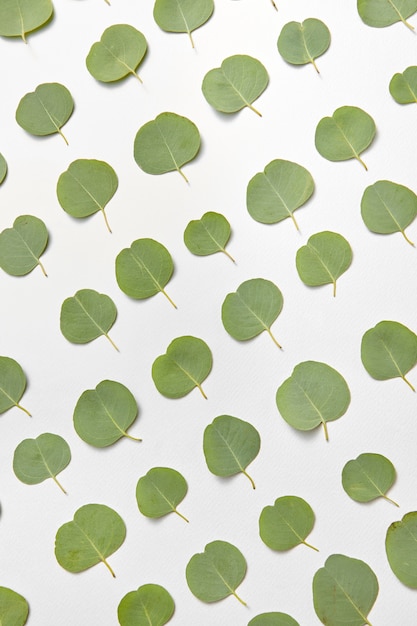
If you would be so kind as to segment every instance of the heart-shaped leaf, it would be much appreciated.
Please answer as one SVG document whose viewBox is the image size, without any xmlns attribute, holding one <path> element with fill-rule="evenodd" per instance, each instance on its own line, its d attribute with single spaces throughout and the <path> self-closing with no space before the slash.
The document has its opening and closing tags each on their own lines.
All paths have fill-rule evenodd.
<svg viewBox="0 0 417 626">
<path fill-rule="evenodd" d="M 7 2 L 0 3 L 0 36 L 13 37 L 21 37 L 26 43 L 26 35 L 46 24 L 53 14 L 53 5 L 51 0 L 7 0 Z"/>
<path fill-rule="evenodd" d="M 89 72 L 95 79 L 106 83 L 120 80 L 131 74 L 137 78 L 141 83 L 142 81 L 136 71 L 147 51 L 147 43 L 143 34 L 131 25 L 123 24 L 117 24 L 109 27 L 104 31 L 99 42 L 94 43 L 90 50 L 86 59 L 86 65 Z"/>
<path fill-rule="evenodd" d="M 151 518 L 159 518 L 173 512 L 188 522 L 188 519 L 178 512 L 177 507 L 179 503 L 183 500 L 188 490 L 187 484 L 183 476 L 177 471 L 171 468 L 161 467 L 154 467 L 144 476 L 139 479 L 136 489 L 136 498 L 139 510 L 144 515 Z"/>
<path fill-rule="evenodd" d="M 102 335 L 106 337 L 116 350 L 119 350 L 107 333 L 113 325 L 117 316 L 117 309 L 110 297 L 106 295 L 90 289 L 84 289 L 76 292 L 74 296 L 66 299 L 63 303 L 61 308 L 60 323 L 61 332 L 67 340 L 73 343 L 80 344 L 88 343 Z"/>
<path fill-rule="evenodd" d="M 168 32 L 181 33 L 188 33 L 193 49 L 194 45 L 192 36 L 192 32 L 207 22 L 214 10 L 214 4 L 213 0 L 175 0 L 175 3 L 170 0 L 156 0 L 154 7 L 153 14 L 155 21 L 161 29 Z"/>
<path fill-rule="evenodd" d="M 27 93 L 20 101 L 16 113 L 16 120 L 19 125 L 30 134 L 37 136 L 44 136 L 56 133 L 59 133 L 67 144 L 69 143 L 61 130 L 70 117 L 73 111 L 74 105 L 73 99 L 70 92 L 64 85 L 57 83 L 45 83 L 37 86 L 34 92 Z"/>
<path fill-rule="evenodd" d="M 6 177 L 8 166 L 7 168 L 7 163 L 3 155 L 0 152 L 0 185 L 3 183 Z"/>
<path fill-rule="evenodd" d="M 207 212 L 198 220 L 193 220 L 189 222 L 184 232 L 184 242 L 189 251 L 194 254 L 200 256 L 210 255 L 218 252 L 222 252 L 234 262 L 233 258 L 225 249 L 231 234 L 231 229 L 228 220 L 221 214 L 213 212 Z"/>
<path fill-rule="evenodd" d="M 67 493 L 55 476 L 67 467 L 71 459 L 71 452 L 69 446 L 65 440 L 57 434 L 45 433 L 34 439 L 25 439 L 15 449 L 13 460 L 13 469 L 17 478 L 24 483 L 30 485 L 38 484 L 51 477 L 61 490 L 65 493 Z"/>
<path fill-rule="evenodd" d="M 417 588 L 417 512 L 409 512 L 399 521 L 393 522 L 389 527 L 387 531 L 385 543 L 386 552 L 389 564 L 396 577 L 405 585 L 412 588 Z"/>
<path fill-rule="evenodd" d="M 0 355 L 0 414 L 15 406 L 24 411 L 27 415 L 31 415 L 26 409 L 19 404 L 19 402 L 26 388 L 26 377 L 20 365 L 14 359 Z"/>
<path fill-rule="evenodd" d="M 312 64 L 318 73 L 319 71 L 315 62 L 315 59 L 325 53 L 329 47 L 331 38 L 329 28 L 321 21 L 314 18 L 308 18 L 301 23 L 293 21 L 284 25 L 279 36 L 277 44 L 278 50 L 281 56 L 289 63 L 297 65 Z"/>
<path fill-rule="evenodd" d="M 248 624 L 248 626 L 300 626 L 298 622 L 288 615 L 280 612 L 270 612 L 261 614 L 253 618 Z"/>
<path fill-rule="evenodd" d="M 347 494 L 354 500 L 358 502 L 368 502 L 381 497 L 397 506 L 398 504 L 386 496 L 386 493 L 394 483 L 396 476 L 396 472 L 392 462 L 382 455 L 371 453 L 363 453 L 353 460 L 348 461 L 343 468 L 342 473 L 342 485 Z"/>
<path fill-rule="evenodd" d="M 417 103 L 417 66 L 410 66 L 402 73 L 396 73 L 392 78 L 389 85 L 389 90 L 391 95 L 397 103 L 402 104 Z"/>
<path fill-rule="evenodd" d="M 301 544 L 318 551 L 315 547 L 306 542 L 305 540 L 312 530 L 315 522 L 315 516 L 313 511 L 309 504 L 302 498 L 295 496 L 284 496 L 275 500 L 274 506 L 266 506 L 262 511 L 259 520 L 259 533 L 262 540 L 269 548 L 278 551 L 285 551 Z"/>
<path fill-rule="evenodd" d="M 25 598 L 11 589 L 4 587 L 0 587 L 0 623 L 3 626 L 23 626 L 26 624 L 29 612 L 29 606 Z"/>
<path fill-rule="evenodd" d="M 136 590 L 128 593 L 123 597 L 118 607 L 118 618 L 120 626 L 164 626 L 171 618 L 175 610 L 175 606 L 173 598 L 165 588 L 156 584 L 147 584 L 140 587 Z"/>
<path fill-rule="evenodd" d="M 370 26 L 379 28 L 389 26 L 400 21 L 413 31 L 414 27 L 405 20 L 417 11 L 417 0 L 357 0 L 357 6 L 358 12 L 364 23 Z"/>
<path fill-rule="evenodd" d="M 12 228 L 6 229 L 0 233 L 0 267 L 9 274 L 15 276 L 21 276 L 30 273 L 38 264 L 46 277 L 46 271 L 39 259 L 47 246 L 48 238 L 48 231 L 43 221 L 36 217 L 29 215 L 22 215 L 15 219 Z"/>
</svg>

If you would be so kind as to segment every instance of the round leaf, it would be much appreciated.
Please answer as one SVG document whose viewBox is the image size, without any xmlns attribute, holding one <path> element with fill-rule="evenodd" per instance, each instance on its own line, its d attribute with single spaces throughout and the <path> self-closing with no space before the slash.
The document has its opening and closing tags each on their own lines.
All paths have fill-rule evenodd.
<svg viewBox="0 0 417 626">
<path fill-rule="evenodd" d="M 3 155 L 0 152 L 0 185 L 2 184 L 7 174 L 7 163 Z"/>
<path fill-rule="evenodd" d="M 389 90 L 392 97 L 400 104 L 417 103 L 417 66 L 410 66 L 402 73 L 396 73 L 392 78 L 389 85 Z"/>
<path fill-rule="evenodd" d="M 318 69 L 315 63 L 315 59 L 325 53 L 330 44 L 330 32 L 327 26 L 320 20 L 313 18 L 309 18 L 300 23 L 295 21 L 285 24 L 280 33 L 277 44 L 278 50 L 281 56 L 289 63 L 297 65 L 301 65 L 311 63 L 318 72 Z"/>
<path fill-rule="evenodd" d="M 171 0 L 156 0 L 153 13 L 155 21 L 161 29 L 168 32 L 183 33 L 188 33 L 193 48 L 194 46 L 193 38 L 191 33 L 208 21 L 212 14 L 214 9 L 214 4 L 213 0 L 176 0 L 176 3 Z"/>
<path fill-rule="evenodd" d="M 228 220 L 221 214 L 213 212 L 207 212 L 198 220 L 193 220 L 189 222 L 184 232 L 184 242 L 189 251 L 193 254 L 200 256 L 210 255 L 221 251 L 233 261 L 235 261 L 226 250 L 225 247 L 230 238 L 231 230 Z"/>
<path fill-rule="evenodd" d="M 324 363 L 313 361 L 307 361 L 299 364 L 295 367 L 290 378 L 284 381 L 278 389 L 276 396 L 276 401 L 279 412 L 286 422 L 298 430 L 308 431 L 322 424 L 327 441 L 328 439 L 327 422 L 340 418 L 346 411 L 350 402 L 350 392 L 345 380 L 336 370 Z"/>
<path fill-rule="evenodd" d="M 279 612 L 270 612 L 261 614 L 253 618 L 248 624 L 248 626 L 299 626 L 299 623 L 295 621 L 292 617 L 286 614 Z"/>
<path fill-rule="evenodd" d="M 57 83 L 45 83 L 37 86 L 34 92 L 27 93 L 20 101 L 16 113 L 16 120 L 19 125 L 30 134 L 37 136 L 43 136 L 58 133 L 62 136 L 66 143 L 68 143 L 61 130 L 72 114 L 74 106 L 73 98 L 67 88 L 61 84 Z"/>
<path fill-rule="evenodd" d="M 379 28 L 389 26 L 400 21 L 412 30 L 413 27 L 405 20 L 417 11 L 417 0 L 357 0 L 357 8 L 360 16 L 364 23 L 370 26 Z"/>
<path fill-rule="evenodd" d="M 188 521 L 182 514 L 177 511 L 177 506 L 184 498 L 188 490 L 187 484 L 183 476 L 177 471 L 171 468 L 159 467 L 155 467 L 148 471 L 147 474 L 139 479 L 136 488 L 136 498 L 139 509 L 142 514 L 151 518 L 158 518 L 173 512 L 180 516 L 183 520 Z"/>
<path fill-rule="evenodd" d="M 0 267 L 9 274 L 15 276 L 21 276 L 30 273 L 35 267 L 39 266 L 46 277 L 46 272 L 39 258 L 44 251 L 48 241 L 48 231 L 43 221 L 31 215 L 22 215 L 15 219 L 12 228 L 6 229 L 0 233 Z"/>
<path fill-rule="evenodd" d="M 26 624 L 29 612 L 29 607 L 25 598 L 16 592 L 6 587 L 0 587 L 0 623 L 3 626 L 23 626 Z"/>
<path fill-rule="evenodd" d="M 147 50 L 147 43 L 143 34 L 132 26 L 125 24 L 117 24 L 109 27 L 104 31 L 99 42 L 93 44 L 86 59 L 86 65 L 88 70 L 93 77 L 98 80 L 106 83 L 120 80 L 132 73 L 140 82 L 142 82 L 136 71 L 137 68 L 143 59 Z"/>
<path fill-rule="evenodd" d="M 247 567 L 245 558 L 235 546 L 227 542 L 221 541 L 214 541 L 206 545 L 203 553 L 195 554 L 190 560 L 186 568 L 186 577 L 188 586 L 193 594 L 199 599 L 207 603 L 216 602 L 233 594 L 241 603 L 246 604 L 236 593 L 236 589 L 245 577 Z"/>
<path fill-rule="evenodd" d="M 0 36 L 13 37 L 20 37 L 26 42 L 26 34 L 39 28 L 44 25 L 51 17 L 53 13 L 53 6 L 51 0 L 7 0 L 9 1 L 0 3 Z"/>
<path fill-rule="evenodd" d="M 394 483 L 396 476 L 396 472 L 392 463 L 385 457 L 379 454 L 369 453 L 360 454 L 356 459 L 347 462 L 342 471 L 342 485 L 347 494 L 354 500 L 358 502 L 368 502 L 380 497 L 389 501 L 398 506 L 395 502 L 386 496 L 386 493 Z"/>
<path fill-rule="evenodd" d="M 0 356 L 0 414 L 15 406 L 26 412 L 30 417 L 30 413 L 19 404 L 19 402 L 26 388 L 26 377 L 20 365 L 10 357 Z"/>
<path fill-rule="evenodd" d="M 174 600 L 165 588 L 156 584 L 147 584 L 138 588 L 138 590 L 127 593 L 122 599 L 118 607 L 118 618 L 120 626 L 164 626 L 171 618 L 174 612 L 175 608 Z"/>
<path fill-rule="evenodd" d="M 99 448 L 105 447 L 114 443 L 124 436 L 135 441 L 140 441 L 127 433 L 127 429 L 132 425 L 138 415 L 138 409 L 136 401 L 129 389 L 122 384 L 111 380 L 102 380 L 94 390 L 87 390 L 83 392 L 76 404 L 73 417 L 75 431 L 85 442 Z"/>
<path fill-rule="evenodd" d="M 386 536 L 385 545 L 388 561 L 391 568 L 396 577 L 404 584 L 412 588 L 417 588 L 417 512 L 409 512 L 399 521 L 393 522 L 389 527 Z"/>
<path fill-rule="evenodd" d="M 47 479 L 52 478 L 61 490 L 66 493 L 62 486 L 56 478 L 57 474 L 67 467 L 71 459 L 71 454 L 70 449 L 66 441 L 61 437 L 57 435 L 49 433 L 44 433 L 33 439 L 25 439 L 15 449 L 13 460 L 13 469 L 17 478 L 24 483 L 30 485 L 38 484 Z"/>
<path fill-rule="evenodd" d="M 75 296 L 66 299 L 63 303 L 61 308 L 60 323 L 61 332 L 68 341 L 78 344 L 83 344 L 92 341 L 103 334 L 117 350 L 117 348 L 110 338 L 108 332 L 115 322 L 117 314 L 117 309 L 110 297 L 93 290 L 88 289 L 84 289 L 76 292 Z"/>
<path fill-rule="evenodd" d="M 259 520 L 259 533 L 262 540 L 269 548 L 278 551 L 285 551 L 301 544 L 317 550 L 305 541 L 313 528 L 315 520 L 314 513 L 309 504 L 301 498 L 294 496 L 285 496 L 275 500 L 274 506 L 266 506 L 262 511 Z"/>
</svg>

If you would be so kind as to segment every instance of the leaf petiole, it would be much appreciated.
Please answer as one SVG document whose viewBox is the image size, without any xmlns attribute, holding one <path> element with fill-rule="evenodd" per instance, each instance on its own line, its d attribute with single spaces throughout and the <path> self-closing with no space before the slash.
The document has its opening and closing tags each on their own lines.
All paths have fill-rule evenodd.
<svg viewBox="0 0 417 626">
<path fill-rule="evenodd" d="M 119 348 L 117 346 L 110 337 L 107 333 L 103 333 L 106 338 L 108 339 L 111 344 L 116 350 L 116 351 L 120 352 Z"/>
<path fill-rule="evenodd" d="M 61 130 L 61 129 L 58 128 L 58 132 L 64 140 L 67 146 L 69 145 L 69 143 L 65 136 Z"/>
<path fill-rule="evenodd" d="M 189 520 L 176 509 L 173 509 L 174 514 L 175 513 L 186 522 L 189 523 Z"/>
<path fill-rule="evenodd" d="M 66 491 L 61 484 L 57 479 L 56 476 L 52 476 L 54 475 L 51 476 L 54 481 L 64 494 L 67 495 L 67 493 Z"/>
<path fill-rule="evenodd" d="M 305 546 L 310 548 L 317 552 L 319 552 L 319 549 L 310 544 L 305 541 L 302 541 L 302 544 L 305 545 Z"/>
<path fill-rule="evenodd" d="M 232 591 L 233 595 L 242 605 L 247 606 L 247 603 L 239 597 L 235 591 Z"/>
<path fill-rule="evenodd" d="M 415 247 L 415 245 L 407 236 L 404 230 L 400 230 L 400 231 L 405 239 L 411 246 Z"/>
<path fill-rule="evenodd" d="M 416 391 L 413 385 L 409 382 L 405 376 L 401 376 L 401 377 L 411 389 L 414 393 Z"/>
<path fill-rule="evenodd" d="M 236 261 L 235 260 L 225 248 L 221 248 L 221 252 L 223 252 L 235 265 L 236 263 Z"/>
<path fill-rule="evenodd" d="M 20 409 L 24 412 L 30 417 L 32 417 L 31 413 L 26 409 L 22 406 L 20 404 L 16 403 L 15 406 Z"/>
<path fill-rule="evenodd" d="M 103 556 L 101 560 L 108 569 L 113 577 L 114 579 L 116 576 L 113 570 L 109 564 Z"/>
<path fill-rule="evenodd" d="M 273 341 L 278 348 L 282 350 L 283 349 L 282 347 L 275 338 L 270 329 L 271 328 L 266 328 L 266 330 Z"/>
<path fill-rule="evenodd" d="M 251 477 L 246 471 L 242 470 L 243 475 L 245 475 L 249 480 L 251 484 L 253 489 L 256 489 L 255 483 Z"/>
<path fill-rule="evenodd" d="M 259 116 L 262 117 L 262 114 L 254 107 L 249 103 L 248 103 L 245 105 Z"/>
<path fill-rule="evenodd" d="M 161 293 L 165 296 L 175 309 L 179 308 L 177 306 L 170 297 L 165 291 L 164 289 L 161 289 Z"/>
<path fill-rule="evenodd" d="M 109 224 L 106 213 L 105 212 L 104 208 L 100 207 L 100 209 L 102 212 L 105 222 L 107 228 L 110 234 L 112 234 L 112 231 Z"/>
<path fill-rule="evenodd" d="M 382 497 L 387 501 L 391 503 L 397 507 L 399 508 L 400 505 L 396 502 L 384 494 L 382 494 Z"/>
<path fill-rule="evenodd" d="M 206 398 L 207 400 L 207 397 L 205 393 L 200 384 L 196 383 L 197 388 L 199 389 L 201 393 L 205 400 Z"/>
</svg>

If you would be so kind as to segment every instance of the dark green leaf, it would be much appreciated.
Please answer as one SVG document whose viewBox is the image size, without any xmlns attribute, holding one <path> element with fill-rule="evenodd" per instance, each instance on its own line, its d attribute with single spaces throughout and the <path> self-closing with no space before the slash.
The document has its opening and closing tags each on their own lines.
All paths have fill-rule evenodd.
<svg viewBox="0 0 417 626">
<path fill-rule="evenodd" d="M 132 26 L 125 24 L 117 24 L 109 27 L 104 31 L 99 42 L 93 44 L 86 59 L 86 66 L 91 75 L 98 80 L 106 83 L 120 80 L 131 74 L 137 78 L 141 83 L 142 81 L 136 71 L 147 51 L 147 43 L 145 38 L 142 33 Z"/>
<path fill-rule="evenodd" d="M 397 578 L 405 585 L 414 589 L 417 589 L 417 512 L 409 512 L 399 521 L 393 522 L 389 527 L 386 536 L 385 544 L 386 552 L 390 567 Z"/>
<path fill-rule="evenodd" d="M 259 533 L 262 540 L 267 546 L 274 550 L 281 551 L 285 551 L 302 544 L 317 551 L 315 547 L 305 541 L 306 537 L 309 535 L 313 528 L 315 520 L 314 512 L 308 503 L 300 497 L 292 496 L 284 496 L 275 500 L 274 506 L 266 506 L 262 511 L 259 520 Z"/>
<path fill-rule="evenodd" d="M 0 414 L 15 406 L 22 410 L 30 416 L 30 413 L 23 407 L 19 403 L 20 400 L 26 388 L 26 377 L 21 367 L 16 361 L 11 358 L 3 356 L 0 356 Z"/>
<path fill-rule="evenodd" d="M 213 0 L 156 0 L 153 13 L 155 21 L 161 29 L 168 32 L 183 33 L 188 33 L 193 48 L 194 46 L 192 32 L 204 24 L 212 15 L 214 8 L 214 4 Z"/>
<path fill-rule="evenodd" d="M 175 608 L 174 600 L 165 588 L 156 584 L 147 584 L 140 587 L 135 591 L 131 591 L 124 596 L 118 606 L 118 618 L 120 626 L 164 626 L 171 618 L 174 612 Z"/>
<path fill-rule="evenodd" d="M 286 614 L 279 612 L 270 612 L 261 614 L 253 618 L 248 624 L 248 626 L 299 626 L 299 623 L 295 621 L 292 617 Z"/>
<path fill-rule="evenodd" d="M 142 514 L 151 518 L 158 518 L 173 512 L 180 516 L 183 520 L 188 521 L 177 509 L 178 504 L 183 500 L 188 490 L 187 484 L 183 476 L 177 471 L 171 468 L 159 467 L 154 467 L 144 476 L 139 479 L 136 489 L 136 498 L 139 509 Z"/>
<path fill-rule="evenodd" d="M 280 55 L 289 63 L 297 65 L 301 65 L 311 63 L 318 73 L 319 71 L 314 60 L 325 53 L 330 44 L 330 32 L 327 26 L 320 20 L 313 18 L 308 18 L 301 23 L 293 21 L 284 25 L 279 36 L 277 44 Z"/>
<path fill-rule="evenodd" d="M 409 28 L 413 30 L 414 27 L 405 20 L 417 11 L 417 0 L 357 0 L 357 8 L 360 16 L 364 23 L 370 26 L 379 28 L 389 26 L 397 22 L 401 21 Z"/>
<path fill-rule="evenodd" d="M 396 73 L 392 78 L 389 85 L 389 91 L 393 98 L 400 104 L 417 103 L 417 66 L 410 66 L 402 73 Z"/>
<path fill-rule="evenodd" d="M 66 87 L 58 83 L 45 83 L 37 86 L 34 92 L 27 93 L 20 101 L 16 113 L 16 120 L 19 125 L 30 134 L 37 136 L 44 136 L 56 133 L 59 133 L 68 145 L 68 141 L 61 131 L 62 126 L 67 122 L 73 112 L 74 104 L 71 94 Z"/>
<path fill-rule="evenodd" d="M 386 496 L 386 493 L 394 483 L 396 476 L 396 472 L 392 463 L 383 455 L 371 453 L 363 453 L 353 460 L 348 461 L 345 465 L 342 471 L 342 485 L 347 494 L 354 500 L 360 502 L 368 502 L 380 497 L 398 506 L 398 504 Z"/>
<path fill-rule="evenodd" d="M 213 212 L 207 212 L 198 220 L 193 220 L 189 222 L 184 232 L 184 243 L 191 253 L 200 256 L 210 255 L 218 252 L 222 252 L 234 262 L 233 258 L 225 249 L 226 245 L 230 238 L 231 230 L 228 220 L 221 214 Z"/>
<path fill-rule="evenodd" d="M 117 309 L 110 297 L 106 295 L 90 289 L 84 289 L 76 292 L 75 296 L 66 299 L 63 303 L 61 309 L 60 323 L 61 331 L 65 338 L 72 343 L 81 344 L 87 343 L 103 335 L 107 338 L 116 350 L 119 350 L 109 336 L 108 332 L 115 322 L 117 314 Z"/>
<path fill-rule="evenodd" d="M 3 0 L 0 4 L 0 36 L 13 37 L 21 37 L 26 43 L 26 34 L 31 32 L 46 24 L 53 14 L 53 5 L 51 0 Z"/>
<path fill-rule="evenodd" d="M 44 433 L 33 439 L 25 439 L 15 449 L 13 461 L 13 469 L 17 478 L 24 483 L 30 485 L 38 484 L 51 477 L 61 490 L 66 494 L 65 490 L 56 478 L 57 474 L 67 467 L 71 459 L 71 451 L 66 441 L 58 435 L 49 433 Z"/>
<path fill-rule="evenodd" d="M 29 612 L 29 607 L 25 598 L 16 592 L 6 587 L 0 587 L 0 624 L 3 626 L 23 626 L 26 624 Z"/>
<path fill-rule="evenodd" d="M 6 229 L 0 233 L 0 267 L 9 274 L 15 276 L 21 276 L 30 273 L 38 264 L 46 277 L 46 272 L 39 258 L 46 248 L 48 240 L 48 231 L 43 221 L 36 217 L 29 215 L 22 215 L 15 219 L 12 228 Z"/>
</svg>

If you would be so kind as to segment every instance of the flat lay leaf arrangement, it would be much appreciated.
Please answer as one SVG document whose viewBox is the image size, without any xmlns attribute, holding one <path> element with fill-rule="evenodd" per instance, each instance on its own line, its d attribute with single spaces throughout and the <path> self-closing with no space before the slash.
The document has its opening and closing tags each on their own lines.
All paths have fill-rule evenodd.
<svg viewBox="0 0 417 626">
<path fill-rule="evenodd" d="M 284 25 L 279 36 L 277 44 L 279 53 L 287 63 L 298 65 L 303 65 L 311 63 L 317 72 L 320 73 L 314 59 L 325 53 L 330 44 L 330 32 L 327 26 L 320 20 L 313 18 L 309 18 L 300 23 L 294 21 Z"/>
<path fill-rule="evenodd" d="M 136 70 L 146 54 L 147 48 L 147 43 L 143 34 L 132 26 L 125 24 L 119 24 L 108 27 L 103 33 L 99 41 L 93 44 L 86 58 L 86 66 L 91 75 L 99 81 L 106 83 L 120 80 L 126 77 L 130 74 L 134 76 L 141 82 L 143 82 Z"/>
</svg>

